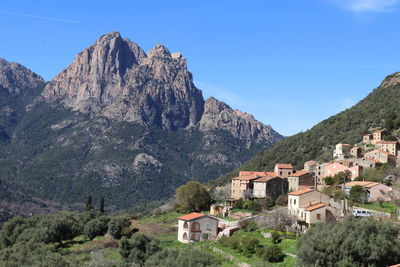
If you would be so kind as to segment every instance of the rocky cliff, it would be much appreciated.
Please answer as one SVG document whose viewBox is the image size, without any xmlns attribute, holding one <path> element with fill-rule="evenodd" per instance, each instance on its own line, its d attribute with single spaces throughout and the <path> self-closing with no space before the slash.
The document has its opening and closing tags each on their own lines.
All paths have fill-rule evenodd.
<svg viewBox="0 0 400 267">
<path fill-rule="evenodd" d="M 4 59 L 0 58 L 0 91 L 7 92 L 13 95 L 17 95 L 21 93 L 26 90 L 37 88 L 44 86 L 45 82 L 41 77 L 25 67 L 17 63 L 9 62 Z"/>
<path fill-rule="evenodd" d="M 282 136 L 272 129 L 271 125 L 265 125 L 257 120 L 250 114 L 237 110 L 232 109 L 230 106 L 212 97 L 205 101 L 204 112 L 199 123 L 199 129 L 202 131 L 208 131 L 218 129 L 227 131 L 232 134 L 232 135 L 245 141 L 248 147 L 255 143 L 260 143 L 264 142 L 272 144 L 282 139 Z"/>
<path fill-rule="evenodd" d="M 45 88 L 42 95 L 46 101 L 52 101 L 61 100 L 65 106 L 83 112 L 94 112 L 119 121 L 137 122 L 149 125 L 157 125 L 168 130 L 174 130 L 194 126 L 200 119 L 203 109 L 204 102 L 201 92 L 193 85 L 191 73 L 187 69 L 185 58 L 178 54 L 173 55 L 163 46 L 158 44 L 146 54 L 137 44 L 127 39 L 122 39 L 119 33 L 113 32 L 103 36 L 94 44 L 77 55 L 72 64 L 53 79 Z"/>
</svg>

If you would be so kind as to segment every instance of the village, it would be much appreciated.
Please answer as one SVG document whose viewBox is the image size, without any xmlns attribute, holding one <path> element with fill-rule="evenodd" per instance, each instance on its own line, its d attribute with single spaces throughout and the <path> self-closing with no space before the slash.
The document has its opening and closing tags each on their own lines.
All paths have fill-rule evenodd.
<svg viewBox="0 0 400 267">
<path fill-rule="evenodd" d="M 285 198 L 286 206 L 271 211 L 270 214 L 279 213 L 282 218 L 286 217 L 291 223 L 286 225 L 288 230 L 302 234 L 314 225 L 322 223 L 332 223 L 342 221 L 346 216 L 363 217 L 375 217 L 379 220 L 386 220 L 397 216 L 397 210 L 388 213 L 385 209 L 375 209 L 376 206 L 383 206 L 399 199 L 399 193 L 391 187 L 394 177 L 390 175 L 380 182 L 361 179 L 363 173 L 371 169 L 378 169 L 383 167 L 394 168 L 400 164 L 398 141 L 385 141 L 386 132 L 380 129 L 362 136 L 362 141 L 354 146 L 340 143 L 336 145 L 330 162 L 319 162 L 315 160 L 310 160 L 304 163 L 303 169 L 297 170 L 289 163 L 276 164 L 273 171 L 240 171 L 238 176 L 231 179 L 230 198 L 225 199 L 224 203 L 211 205 L 210 213 L 192 213 L 184 215 L 178 218 L 178 241 L 185 243 L 207 240 L 218 240 L 224 236 L 230 236 L 248 222 L 252 221 L 256 222 L 269 216 L 242 212 L 237 221 L 229 221 L 238 205 L 244 201 L 264 200 L 275 201 L 279 198 Z"/>
</svg>

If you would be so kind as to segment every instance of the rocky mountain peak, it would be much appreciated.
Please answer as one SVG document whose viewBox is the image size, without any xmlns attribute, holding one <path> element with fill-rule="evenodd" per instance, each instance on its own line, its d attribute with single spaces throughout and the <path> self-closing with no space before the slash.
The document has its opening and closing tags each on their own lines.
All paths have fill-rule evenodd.
<svg viewBox="0 0 400 267">
<path fill-rule="evenodd" d="M 33 72 L 25 67 L 17 63 L 12 62 L 8 62 L 7 60 L 0 58 L 0 91 L 5 90 L 9 93 L 15 95 L 22 93 L 25 90 L 31 90 L 35 88 L 43 87 L 45 83 L 42 77 Z"/>
<path fill-rule="evenodd" d="M 155 47 L 148 51 L 148 57 L 154 57 L 167 58 L 171 58 L 171 54 L 167 48 L 161 44 L 159 43 L 157 43 Z"/>
<path fill-rule="evenodd" d="M 121 121 L 133 121 L 145 124 L 157 125 L 166 129 L 174 130 L 194 126 L 200 119 L 203 109 L 204 102 L 201 92 L 193 85 L 191 73 L 187 69 L 186 62 L 183 57 L 172 57 L 167 48 L 159 44 L 149 51 L 148 57 L 137 44 L 127 39 L 123 39 L 119 33 L 112 32 L 102 36 L 91 46 L 87 48 L 77 55 L 72 64 L 54 78 L 46 87 L 42 94 L 44 101 L 61 101 L 65 106 L 85 113 L 92 112 Z"/>
<path fill-rule="evenodd" d="M 400 72 L 396 72 L 391 75 L 387 76 L 383 81 L 382 80 L 381 87 L 388 87 L 393 86 L 399 84 L 400 84 Z"/>
<path fill-rule="evenodd" d="M 225 103 L 211 97 L 205 101 L 204 112 L 199 124 L 199 128 L 201 131 L 220 130 L 225 130 L 229 132 L 234 136 L 237 137 L 246 142 L 248 147 L 255 143 L 260 143 L 265 142 L 270 143 L 274 143 L 284 138 L 275 131 L 274 131 L 270 125 L 265 125 L 255 119 L 252 115 L 239 110 L 235 110 Z"/>
</svg>

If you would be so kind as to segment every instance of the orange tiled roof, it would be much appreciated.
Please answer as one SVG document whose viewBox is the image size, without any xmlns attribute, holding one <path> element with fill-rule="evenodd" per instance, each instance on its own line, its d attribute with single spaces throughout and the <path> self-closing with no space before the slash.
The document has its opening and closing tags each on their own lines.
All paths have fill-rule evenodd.
<svg viewBox="0 0 400 267">
<path fill-rule="evenodd" d="M 313 204 L 309 206 L 306 208 L 304 209 L 307 211 L 312 211 L 326 206 L 326 204 L 322 203 L 316 203 L 318 204 Z"/>
<path fill-rule="evenodd" d="M 264 176 L 260 178 L 259 178 L 253 182 L 267 182 L 267 181 L 277 178 L 281 178 L 278 176 Z"/>
<path fill-rule="evenodd" d="M 244 176 L 253 175 L 264 176 L 265 174 L 265 172 L 251 171 L 240 171 L 239 174 L 239 176 Z"/>
<path fill-rule="evenodd" d="M 314 160 L 310 160 L 308 161 L 307 161 L 303 164 L 317 164 L 318 162 Z"/>
<path fill-rule="evenodd" d="M 362 181 L 352 181 L 345 184 L 345 185 L 349 187 L 357 186 L 358 185 L 360 186 L 369 188 L 380 184 L 381 183 L 376 182 Z"/>
<path fill-rule="evenodd" d="M 297 191 L 289 192 L 288 195 L 292 195 L 297 196 L 312 192 L 312 191 L 316 191 L 314 189 L 306 188 L 298 190 Z"/>
<path fill-rule="evenodd" d="M 300 170 L 302 171 L 298 171 L 288 176 L 291 177 L 298 177 L 309 174 L 309 172 L 304 170 Z"/>
<path fill-rule="evenodd" d="M 386 130 L 381 129 L 379 130 L 375 130 L 374 133 L 381 133 L 385 131 Z"/>
<path fill-rule="evenodd" d="M 382 150 L 378 150 L 378 152 L 383 153 L 390 156 L 396 156 L 388 152 Z M 371 150 L 371 152 L 372 152 L 372 151 Z"/>
<path fill-rule="evenodd" d="M 256 179 L 260 177 L 259 175 L 243 175 L 245 176 L 240 176 L 232 178 L 232 180 L 250 181 Z"/>
<path fill-rule="evenodd" d="M 376 142 L 376 144 L 395 144 L 399 142 L 396 141 L 380 141 Z"/>
<path fill-rule="evenodd" d="M 314 189 L 314 186 L 299 186 L 300 189 L 306 189 L 306 188 L 310 189 Z"/>
<path fill-rule="evenodd" d="M 363 159 L 368 159 L 366 160 L 372 161 L 376 163 L 382 164 L 383 163 L 375 159 L 366 157 L 363 157 Z"/>
<path fill-rule="evenodd" d="M 204 214 L 194 212 L 192 213 L 178 217 L 178 219 L 183 220 L 189 221 L 195 219 L 205 216 Z"/>
<path fill-rule="evenodd" d="M 276 164 L 277 167 L 281 169 L 293 169 L 293 168 L 292 164 Z"/>
</svg>

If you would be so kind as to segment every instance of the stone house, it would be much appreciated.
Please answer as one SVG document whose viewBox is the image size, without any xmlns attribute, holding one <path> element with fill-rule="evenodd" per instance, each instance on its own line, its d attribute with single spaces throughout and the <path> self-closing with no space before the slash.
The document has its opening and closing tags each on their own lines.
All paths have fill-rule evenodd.
<svg viewBox="0 0 400 267">
<path fill-rule="evenodd" d="M 249 172 L 240 172 L 239 176 L 232 179 L 231 186 L 231 198 L 236 199 L 252 197 L 254 186 L 254 180 L 255 180 L 261 177 L 261 175 L 255 173 L 253 174 L 249 174 Z"/>
<path fill-rule="evenodd" d="M 315 173 L 317 168 L 318 162 L 314 160 L 311 160 L 304 163 L 304 170 L 305 170 L 311 173 Z"/>
<path fill-rule="evenodd" d="M 380 129 L 382 130 L 377 130 L 373 132 L 373 137 L 372 144 L 377 144 L 375 143 L 380 142 L 384 140 L 383 138 L 385 135 L 385 130 Z"/>
<path fill-rule="evenodd" d="M 292 174 L 288 177 L 289 192 L 293 191 L 297 191 L 303 187 L 314 187 L 315 185 L 315 176 L 314 174 L 304 170 L 300 171 L 298 171 Z"/>
<path fill-rule="evenodd" d="M 178 241 L 183 243 L 187 243 L 208 240 L 215 240 L 218 234 L 218 225 L 219 221 L 217 218 L 199 213 L 194 212 L 180 217 L 178 219 Z"/>
<path fill-rule="evenodd" d="M 323 184 L 323 178 L 325 177 L 324 174 L 325 170 L 325 166 L 329 164 L 330 163 L 324 163 L 320 164 L 317 164 L 316 166 L 315 177 L 317 181 L 317 184 Z"/>
<path fill-rule="evenodd" d="M 364 169 L 371 168 L 377 168 L 383 165 L 383 163 L 373 158 L 362 157 L 364 158 L 359 158 L 354 161 L 354 165 L 356 166 L 360 166 Z"/>
<path fill-rule="evenodd" d="M 386 163 L 393 167 L 396 167 L 396 160 L 397 160 L 396 156 L 388 152 L 376 149 L 369 152 L 365 153 L 365 157 L 368 158 L 377 160 L 383 163 Z"/>
<path fill-rule="evenodd" d="M 350 154 L 351 150 L 351 145 L 347 144 L 344 144 L 341 143 L 337 144 L 334 151 L 333 152 L 333 158 L 338 159 L 343 159 L 348 157 L 352 154 Z"/>
<path fill-rule="evenodd" d="M 281 177 L 274 175 L 267 175 L 254 180 L 254 184 L 253 197 L 258 198 L 265 198 L 270 200 L 275 201 L 280 195 L 287 194 L 288 190 L 288 181 L 285 179 Z"/>
<path fill-rule="evenodd" d="M 276 175 L 281 177 L 286 178 L 290 175 L 295 172 L 292 165 L 290 164 L 276 164 L 274 168 L 274 171 Z"/>
<path fill-rule="evenodd" d="M 373 142 L 373 134 L 364 134 L 363 137 L 363 143 L 366 144 L 372 144 Z"/>
<path fill-rule="evenodd" d="M 351 148 L 351 149 L 350 153 L 352 157 L 357 158 L 361 157 L 362 153 L 362 151 L 361 147 L 355 147 Z"/>
<path fill-rule="evenodd" d="M 392 188 L 381 183 L 376 182 L 364 181 L 353 181 L 348 183 L 342 184 L 342 187 L 345 193 L 348 195 L 352 187 L 357 185 L 361 186 L 366 190 L 368 194 L 367 197 L 367 201 L 370 202 L 375 202 L 380 200 L 387 201 L 391 201 L 389 194 L 392 190 Z"/>
<path fill-rule="evenodd" d="M 396 141 L 377 141 L 375 144 L 378 149 L 389 153 L 394 155 L 397 156 L 398 144 L 398 142 Z"/>
<path fill-rule="evenodd" d="M 330 208 L 330 197 L 317 190 L 305 188 L 303 189 L 291 192 L 288 193 L 288 214 L 294 217 L 296 221 L 297 228 L 302 231 L 308 229 L 312 224 L 323 223 L 328 222 L 326 221 L 336 220 Z"/>
</svg>

